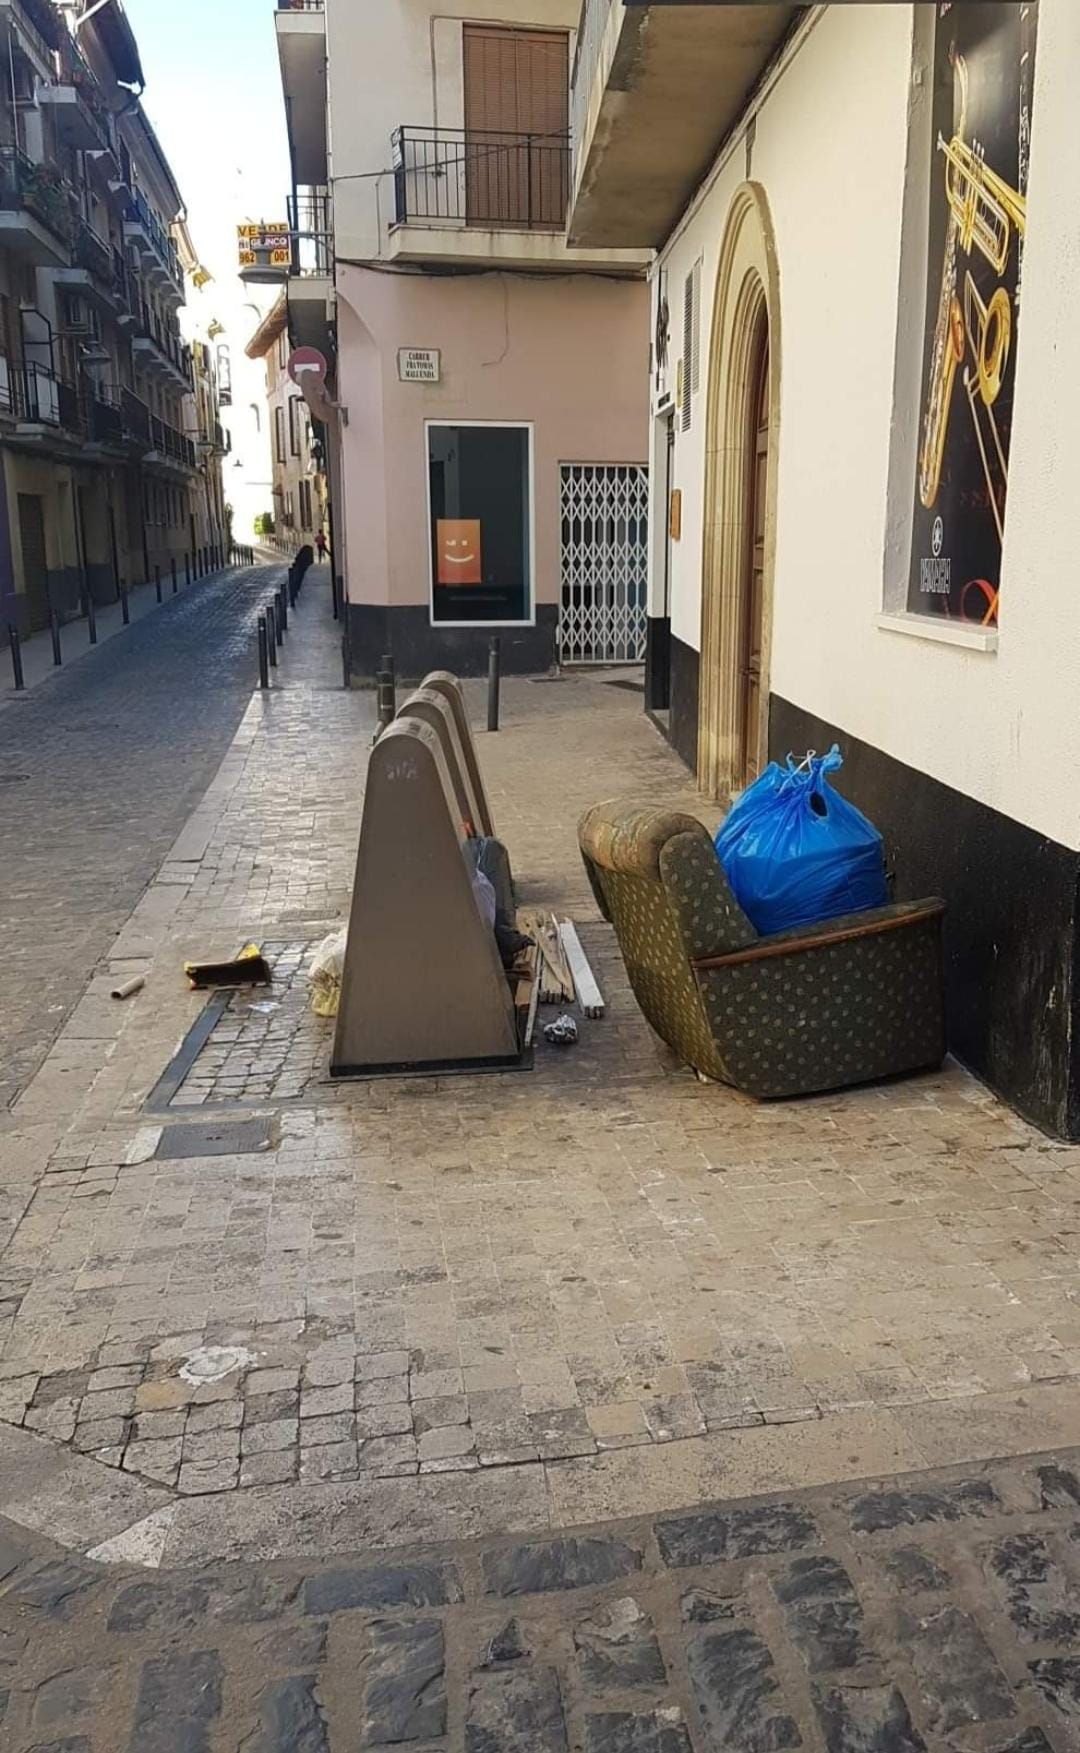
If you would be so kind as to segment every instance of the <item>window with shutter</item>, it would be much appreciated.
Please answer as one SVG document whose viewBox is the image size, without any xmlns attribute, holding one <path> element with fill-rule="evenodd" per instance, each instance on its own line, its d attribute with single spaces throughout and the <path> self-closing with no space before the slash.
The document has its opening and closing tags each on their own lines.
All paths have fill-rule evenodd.
<svg viewBox="0 0 1080 1753">
<path fill-rule="evenodd" d="M 568 35 L 560 32 L 465 25 L 463 29 L 466 213 L 469 224 L 560 227 L 564 222 L 568 191 L 569 69 Z"/>
</svg>

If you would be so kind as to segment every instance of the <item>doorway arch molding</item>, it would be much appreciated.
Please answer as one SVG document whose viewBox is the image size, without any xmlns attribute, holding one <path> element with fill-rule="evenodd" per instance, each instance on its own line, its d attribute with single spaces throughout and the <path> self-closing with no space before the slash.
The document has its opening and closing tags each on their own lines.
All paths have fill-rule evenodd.
<svg viewBox="0 0 1080 1753">
<path fill-rule="evenodd" d="M 773 600 L 781 370 L 779 269 L 774 233 L 765 190 L 758 182 L 742 183 L 732 197 L 717 268 L 710 337 L 706 432 L 698 772 L 699 784 L 713 796 L 723 797 L 742 787 L 742 667 L 750 560 L 748 528 L 750 473 L 754 463 L 753 403 L 763 321 L 767 325 L 769 444 L 767 458 L 760 697 L 755 732 L 759 753 L 766 749 Z"/>
</svg>

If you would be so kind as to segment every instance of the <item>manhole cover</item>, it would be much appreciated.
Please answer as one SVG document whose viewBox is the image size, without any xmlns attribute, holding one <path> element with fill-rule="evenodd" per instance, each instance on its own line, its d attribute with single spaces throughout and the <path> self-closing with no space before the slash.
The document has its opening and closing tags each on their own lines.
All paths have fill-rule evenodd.
<svg viewBox="0 0 1080 1753">
<path fill-rule="evenodd" d="M 170 1159 L 207 1156 L 257 1153 L 269 1149 L 272 1143 L 273 1118 L 269 1117 L 256 1117 L 251 1119 L 234 1121 L 226 1120 L 201 1124 L 177 1124 L 164 1126 L 155 1155 L 158 1159 Z"/>
</svg>

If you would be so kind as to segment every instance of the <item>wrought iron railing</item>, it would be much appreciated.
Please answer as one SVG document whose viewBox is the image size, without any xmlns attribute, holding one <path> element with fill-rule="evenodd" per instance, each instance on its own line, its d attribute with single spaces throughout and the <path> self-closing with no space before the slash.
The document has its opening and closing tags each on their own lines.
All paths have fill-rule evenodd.
<svg viewBox="0 0 1080 1753">
<path fill-rule="evenodd" d="M 126 437 L 146 449 L 150 449 L 151 439 L 151 417 L 149 407 L 141 398 L 123 386 L 120 393 L 120 405 L 123 428 Z"/>
<path fill-rule="evenodd" d="M 90 225 L 84 222 L 79 227 L 75 240 L 74 251 L 75 262 L 86 269 L 98 279 L 108 284 L 112 283 L 114 272 L 114 261 L 111 246 L 96 233 Z"/>
<path fill-rule="evenodd" d="M 114 383 L 100 383 L 86 375 L 83 385 L 83 418 L 86 432 L 90 438 L 102 443 L 122 445 L 125 434 L 121 385 Z"/>
<path fill-rule="evenodd" d="M 2 146 L 0 150 L 0 210 L 29 212 L 70 248 L 74 240 L 77 226 L 73 191 L 53 165 L 33 163 L 17 146 Z"/>
<path fill-rule="evenodd" d="M 175 245 L 147 202 L 140 190 L 136 190 L 132 201 L 127 208 L 125 216 L 129 223 L 141 225 L 149 239 L 160 261 L 175 282 L 182 286 L 183 278 Z"/>
<path fill-rule="evenodd" d="M 325 0 L 276 0 L 276 9 L 290 11 L 309 11 L 322 12 L 325 8 Z"/>
<path fill-rule="evenodd" d="M 61 424 L 59 386 L 56 376 L 49 368 L 35 363 L 10 368 L 10 389 L 12 410 L 19 420 L 28 423 L 57 426 Z"/>
<path fill-rule="evenodd" d="M 613 0 L 583 0 L 580 18 L 571 83 L 571 132 L 575 168 L 581 147 L 591 95 Z"/>
<path fill-rule="evenodd" d="M 564 225 L 569 191 L 570 145 L 567 134 L 521 134 L 487 131 L 401 126 L 392 137 L 396 222 L 425 225 L 472 225 L 495 228 L 558 230 Z"/>
<path fill-rule="evenodd" d="M 194 445 L 191 439 L 170 424 L 151 413 L 149 417 L 151 451 L 180 463 L 194 470 L 196 466 Z"/>
<path fill-rule="evenodd" d="M 288 201 L 289 227 L 292 239 L 292 273 L 301 276 L 327 276 L 333 272 L 333 203 L 328 190 L 317 187 L 302 187 Z"/>
</svg>

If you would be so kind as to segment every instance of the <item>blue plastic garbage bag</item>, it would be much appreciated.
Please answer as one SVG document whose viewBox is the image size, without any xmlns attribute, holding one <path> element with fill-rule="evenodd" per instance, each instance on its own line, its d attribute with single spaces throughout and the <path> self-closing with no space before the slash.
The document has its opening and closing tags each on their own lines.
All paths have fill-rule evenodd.
<svg viewBox="0 0 1080 1753">
<path fill-rule="evenodd" d="M 835 743 L 827 754 L 798 764 L 790 754 L 785 768 L 773 762 L 736 802 L 716 835 L 715 847 L 737 900 L 763 936 L 842 914 L 885 905 L 887 900 L 882 836 L 860 811 L 831 787 L 826 776 L 843 766 L 839 747 Z"/>
</svg>

